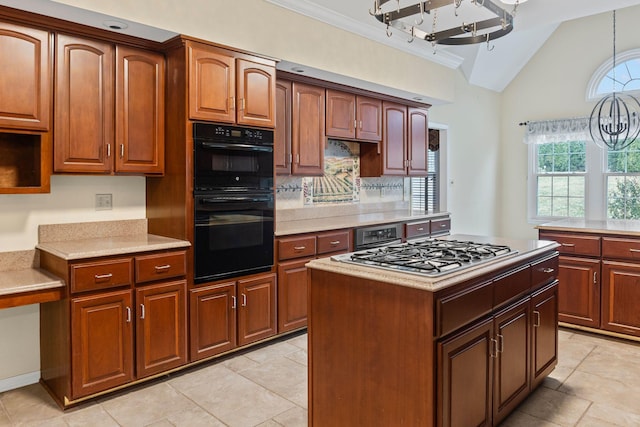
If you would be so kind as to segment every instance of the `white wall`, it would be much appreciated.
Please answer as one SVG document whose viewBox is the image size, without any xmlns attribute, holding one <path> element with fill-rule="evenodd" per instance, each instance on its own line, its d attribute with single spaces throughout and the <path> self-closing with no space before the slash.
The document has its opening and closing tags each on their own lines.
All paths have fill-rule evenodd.
<svg viewBox="0 0 640 427">
<path fill-rule="evenodd" d="M 501 164 L 503 204 L 498 216 L 502 219 L 500 233 L 514 237 L 535 238 L 538 232 L 527 221 L 527 174 L 528 148 L 522 141 L 524 130 L 518 123 L 528 120 L 540 120 L 589 116 L 595 103 L 586 101 L 587 84 L 595 70 L 612 56 L 612 13 L 598 15 L 564 23 L 560 26 L 543 47 L 529 62 L 503 93 L 501 117 L 502 121 L 501 150 L 504 159 Z M 619 53 L 639 46 L 637 31 L 637 23 L 640 18 L 640 6 L 617 11 L 616 48 Z"/>
</svg>

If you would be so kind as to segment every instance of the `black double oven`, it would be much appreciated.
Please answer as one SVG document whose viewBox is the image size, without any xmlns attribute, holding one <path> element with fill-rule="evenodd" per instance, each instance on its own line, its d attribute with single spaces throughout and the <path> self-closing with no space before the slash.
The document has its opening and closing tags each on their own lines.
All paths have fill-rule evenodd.
<svg viewBox="0 0 640 427">
<path fill-rule="evenodd" d="M 274 185 L 273 131 L 197 122 L 193 124 L 194 154 L 194 216 L 195 222 L 194 244 L 195 284 L 209 281 L 270 270 L 273 266 L 274 228 Z"/>
</svg>

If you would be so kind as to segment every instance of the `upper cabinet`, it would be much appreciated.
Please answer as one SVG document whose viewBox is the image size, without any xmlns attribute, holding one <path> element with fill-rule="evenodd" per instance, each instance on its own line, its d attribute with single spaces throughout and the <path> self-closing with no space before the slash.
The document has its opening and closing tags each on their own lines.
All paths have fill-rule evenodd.
<svg viewBox="0 0 640 427">
<path fill-rule="evenodd" d="M 330 89 L 326 90 L 326 135 L 329 137 L 370 141 L 380 141 L 382 137 L 382 102 L 375 99 Z"/>
<path fill-rule="evenodd" d="M 45 131 L 49 130 L 51 111 L 51 93 L 52 61 L 50 46 L 51 34 L 46 31 L 0 22 L 0 98 L 0 128 Z"/>
<path fill-rule="evenodd" d="M 110 43 L 61 34 L 56 38 L 56 88 L 54 146 L 54 172 L 163 174 L 164 169 L 164 56 L 158 53 L 141 49 L 122 46 L 115 46 Z"/>
<path fill-rule="evenodd" d="M 188 42 L 189 58 L 188 86 L 189 96 L 189 118 L 193 120 L 202 120 L 243 125 L 274 128 L 275 124 L 275 67 L 262 62 L 239 57 L 230 51 L 195 42 Z"/>
<path fill-rule="evenodd" d="M 291 151 L 293 159 L 291 166 L 292 174 L 308 176 L 322 176 L 324 172 L 325 121 L 325 89 L 320 87 L 301 83 L 292 82 L 292 112 Z"/>
<path fill-rule="evenodd" d="M 292 154 L 291 153 L 291 112 L 292 94 L 291 96 L 292 84 L 290 81 L 276 80 L 276 124 L 274 134 L 274 148 L 275 166 L 276 174 L 280 175 L 282 174 L 287 175 L 291 173 Z"/>
<path fill-rule="evenodd" d="M 428 113 L 426 109 L 410 107 L 400 104 L 388 102 L 383 102 L 383 138 L 381 144 L 361 144 L 361 177 L 376 177 L 384 175 L 407 176 L 426 176 L 428 172 L 427 163 L 428 137 Z"/>
</svg>

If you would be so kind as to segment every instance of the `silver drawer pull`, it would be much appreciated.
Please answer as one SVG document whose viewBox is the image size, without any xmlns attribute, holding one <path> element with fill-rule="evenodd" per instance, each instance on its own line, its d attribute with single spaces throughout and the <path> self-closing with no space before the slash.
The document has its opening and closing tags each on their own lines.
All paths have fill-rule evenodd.
<svg viewBox="0 0 640 427">
<path fill-rule="evenodd" d="M 331 241 L 330 244 L 331 246 L 335 246 L 341 243 L 340 240 L 335 240 L 337 241 Z"/>
<path fill-rule="evenodd" d="M 418 228 L 417 227 L 417 231 L 424 231 L 424 228 L 422 227 Z"/>
<path fill-rule="evenodd" d="M 141 317 L 139 318 L 144 319 L 145 319 L 145 308 L 144 304 L 140 304 L 141 310 Z"/>
<path fill-rule="evenodd" d="M 629 251 L 633 253 L 640 253 L 640 249 L 636 249 L 630 248 Z"/>
<path fill-rule="evenodd" d="M 94 276 L 95 280 L 102 280 L 109 279 L 113 277 L 113 274 L 111 273 L 107 273 L 109 274 L 96 275 Z"/>
<path fill-rule="evenodd" d="M 441 224 L 440 227 L 443 228 L 447 227 L 447 224 Z"/>
<path fill-rule="evenodd" d="M 306 246 L 297 246 L 293 248 L 294 250 L 299 251 L 306 249 Z"/>
<path fill-rule="evenodd" d="M 546 273 L 553 273 L 555 270 L 552 268 L 545 268 L 541 270 L 543 271 L 541 272 Z"/>
<path fill-rule="evenodd" d="M 561 246 L 566 247 L 575 247 L 575 244 L 565 243 L 561 243 Z"/>
<path fill-rule="evenodd" d="M 536 310 L 533 311 L 534 317 L 534 324 L 533 326 L 537 328 L 538 327 L 540 327 L 540 312 Z"/>
<path fill-rule="evenodd" d="M 171 265 L 169 264 L 165 264 L 167 265 L 156 266 L 154 267 L 156 271 L 157 272 L 161 272 L 167 270 L 171 268 Z"/>
</svg>

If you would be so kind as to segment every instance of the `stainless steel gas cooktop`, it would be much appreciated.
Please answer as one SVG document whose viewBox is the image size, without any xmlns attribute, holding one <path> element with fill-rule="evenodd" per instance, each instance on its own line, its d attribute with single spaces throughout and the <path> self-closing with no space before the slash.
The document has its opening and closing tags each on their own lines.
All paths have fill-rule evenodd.
<svg viewBox="0 0 640 427">
<path fill-rule="evenodd" d="M 501 258 L 515 255 L 519 252 L 507 246 L 497 245 L 467 241 L 436 239 L 423 239 L 379 248 L 359 251 L 351 253 L 333 256 L 332 259 L 342 262 L 357 264 L 378 268 L 421 275 L 431 277 L 435 277 L 481 264 L 491 262 Z"/>
</svg>

